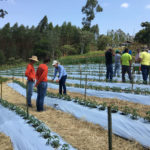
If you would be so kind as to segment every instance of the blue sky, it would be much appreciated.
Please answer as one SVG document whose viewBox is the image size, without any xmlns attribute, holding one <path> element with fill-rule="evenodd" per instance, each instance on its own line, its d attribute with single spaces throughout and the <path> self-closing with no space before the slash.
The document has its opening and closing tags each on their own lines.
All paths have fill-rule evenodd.
<svg viewBox="0 0 150 150">
<path fill-rule="evenodd" d="M 84 16 L 81 12 L 81 8 L 85 5 L 86 1 L 87 0 L 10 0 L 4 1 L 4 2 L 0 1 L 0 8 L 6 9 L 7 10 L 9 14 L 3 19 L 0 18 L 0 27 L 3 27 L 6 23 L 10 22 L 11 26 L 15 24 L 14 23 L 18 22 L 19 25 L 23 24 L 23 25 L 27 26 L 37 25 L 42 18 L 46 15 L 47 15 L 49 22 L 53 22 L 54 25 L 59 24 L 57 25 L 62 25 L 63 21 L 70 22 L 74 25 L 81 27 L 82 27 L 81 20 L 82 22 L 82 17 Z M 120 28 L 127 33 L 129 33 L 132 35 L 139 31 L 141 28 L 140 23 L 146 21 L 150 21 L 150 0 L 99 0 L 99 4 L 104 8 L 103 12 L 101 13 L 96 14 L 96 17 L 92 24 L 98 24 L 100 29 L 100 33 L 103 34 L 107 33 L 107 29 L 108 30 L 114 29 L 115 30 Z"/>
</svg>

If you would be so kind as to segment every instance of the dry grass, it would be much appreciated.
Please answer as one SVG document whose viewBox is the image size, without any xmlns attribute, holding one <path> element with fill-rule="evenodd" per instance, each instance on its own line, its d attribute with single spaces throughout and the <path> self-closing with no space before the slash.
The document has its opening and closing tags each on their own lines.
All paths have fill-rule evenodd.
<svg viewBox="0 0 150 150">
<path fill-rule="evenodd" d="M 74 117 L 71 115 L 52 108 L 48 106 L 45 106 L 46 110 L 47 111 L 41 112 L 36 112 L 35 103 L 35 101 L 33 101 L 33 108 L 30 108 L 30 113 L 37 117 L 40 121 L 41 120 L 47 124 L 53 131 L 57 133 L 69 143 L 76 148 L 80 150 L 106 150 L 108 149 L 107 136 L 107 131 L 102 128 L 98 125 L 95 125 L 91 123 L 89 123 L 83 120 L 79 120 Z M 116 150 L 144 150 L 144 148 L 137 143 L 133 141 L 131 142 L 123 139 L 115 135 L 113 135 L 113 149 Z M 25 98 L 11 88 L 4 84 L 3 87 L 3 97 L 8 101 L 22 107 L 25 107 Z"/>
<path fill-rule="evenodd" d="M 13 148 L 10 138 L 2 133 L 0 133 L 0 150 L 13 150 Z"/>
</svg>

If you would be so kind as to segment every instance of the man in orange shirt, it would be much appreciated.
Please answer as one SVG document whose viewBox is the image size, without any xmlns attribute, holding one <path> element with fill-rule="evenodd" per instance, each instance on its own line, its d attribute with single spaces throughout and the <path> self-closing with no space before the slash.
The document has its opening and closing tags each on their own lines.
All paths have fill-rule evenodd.
<svg viewBox="0 0 150 150">
<path fill-rule="evenodd" d="M 29 58 L 30 62 L 27 67 L 26 72 L 25 70 L 25 75 L 27 78 L 27 103 L 29 107 L 32 107 L 31 100 L 32 95 L 33 87 L 35 80 L 35 73 L 34 66 L 33 66 L 35 62 L 38 62 L 38 58 L 36 56 L 32 56 L 32 58 Z"/>
<path fill-rule="evenodd" d="M 46 96 L 47 84 L 48 67 L 47 65 L 50 61 L 49 57 L 48 59 L 47 57 L 43 62 L 43 64 L 40 64 L 37 70 L 36 74 L 36 78 L 37 82 L 36 81 L 35 87 L 37 87 L 37 99 L 36 101 L 37 111 L 40 111 L 38 112 L 45 110 L 43 109 L 44 101 L 44 97 Z"/>
</svg>

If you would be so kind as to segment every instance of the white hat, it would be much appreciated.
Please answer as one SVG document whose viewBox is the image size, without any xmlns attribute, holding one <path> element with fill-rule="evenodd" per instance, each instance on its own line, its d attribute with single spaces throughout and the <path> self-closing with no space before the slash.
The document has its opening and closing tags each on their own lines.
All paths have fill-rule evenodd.
<svg viewBox="0 0 150 150">
<path fill-rule="evenodd" d="M 54 60 L 52 64 L 52 66 L 53 66 L 59 63 L 57 60 Z"/>
<path fill-rule="evenodd" d="M 38 62 L 38 60 L 37 56 L 31 56 L 33 57 L 29 58 L 29 60 L 32 60 Z"/>
</svg>

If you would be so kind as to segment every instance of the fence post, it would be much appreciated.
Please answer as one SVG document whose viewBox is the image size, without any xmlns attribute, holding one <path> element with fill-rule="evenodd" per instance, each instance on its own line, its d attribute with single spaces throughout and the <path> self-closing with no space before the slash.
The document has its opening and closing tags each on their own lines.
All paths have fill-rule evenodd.
<svg viewBox="0 0 150 150">
<path fill-rule="evenodd" d="M 27 97 L 28 93 L 28 82 L 26 82 L 26 106 L 27 118 L 29 117 L 29 110 Z"/>
<path fill-rule="evenodd" d="M 149 73 L 149 86 L 150 84 L 150 71 Z"/>
<path fill-rule="evenodd" d="M 100 62 L 99 64 L 99 82 L 100 80 Z"/>
<path fill-rule="evenodd" d="M 87 87 L 87 75 L 86 73 L 85 80 L 85 90 L 84 99 L 86 100 Z"/>
<path fill-rule="evenodd" d="M 112 121 L 111 112 L 111 108 L 109 105 L 108 110 L 108 149 L 111 150 L 112 150 Z"/>
<path fill-rule="evenodd" d="M 79 65 L 80 73 L 80 89 L 81 87 L 81 80 L 82 76 L 81 65 Z"/>
<path fill-rule="evenodd" d="M 2 79 L 1 81 L 1 100 L 2 98 Z"/>
</svg>

